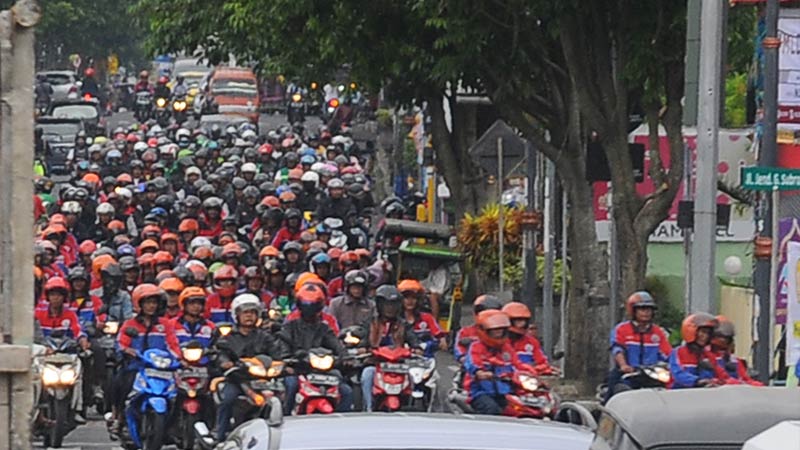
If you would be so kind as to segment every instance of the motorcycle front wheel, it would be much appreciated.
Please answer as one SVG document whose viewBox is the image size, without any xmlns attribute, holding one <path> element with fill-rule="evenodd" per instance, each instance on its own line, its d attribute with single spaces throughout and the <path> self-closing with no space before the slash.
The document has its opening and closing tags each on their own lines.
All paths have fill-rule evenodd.
<svg viewBox="0 0 800 450">
<path fill-rule="evenodd" d="M 49 447 L 60 448 L 67 433 L 70 407 L 70 397 L 59 400 L 52 398 L 50 407 L 49 418 L 55 422 L 48 433 L 44 437 L 44 443 L 45 447 Z"/>
<path fill-rule="evenodd" d="M 142 446 L 142 450 L 160 450 L 163 446 L 166 428 L 166 414 L 159 414 L 153 411 L 147 411 L 142 418 L 141 431 L 141 436 L 143 437 Z"/>
<path fill-rule="evenodd" d="M 197 420 L 196 416 L 188 414 L 184 414 L 182 418 L 181 429 L 181 448 L 185 450 L 195 450 L 194 442 L 195 436 L 193 428 L 194 424 Z"/>
</svg>

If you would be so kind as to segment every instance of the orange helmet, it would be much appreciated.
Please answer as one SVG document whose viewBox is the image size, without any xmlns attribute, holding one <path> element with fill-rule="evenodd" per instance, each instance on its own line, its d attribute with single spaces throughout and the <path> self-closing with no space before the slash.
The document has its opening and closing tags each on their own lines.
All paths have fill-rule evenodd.
<svg viewBox="0 0 800 450">
<path fill-rule="evenodd" d="M 109 231 L 116 232 L 124 232 L 126 227 L 124 223 L 122 221 L 118 220 L 113 220 L 108 223 L 107 228 Z"/>
<path fill-rule="evenodd" d="M 61 224 L 59 225 L 66 226 L 66 220 L 63 214 L 58 213 L 53 215 L 52 215 L 47 225 Z"/>
<path fill-rule="evenodd" d="M 694 343 L 697 338 L 697 330 L 700 328 L 709 328 L 712 330 L 717 327 L 718 322 L 716 318 L 710 314 L 701 312 L 699 313 L 695 313 L 688 316 L 683 320 L 681 327 L 681 333 L 683 338 L 686 343 Z"/>
<path fill-rule="evenodd" d="M 364 248 L 358 248 L 354 250 L 357 255 L 361 258 L 367 258 L 367 259 L 371 258 L 372 254 L 371 253 L 368 249 Z"/>
<path fill-rule="evenodd" d="M 154 263 L 156 266 L 164 264 L 173 265 L 174 257 L 168 252 L 161 250 L 154 253 Z"/>
<path fill-rule="evenodd" d="M 326 296 L 323 290 L 317 285 L 313 283 L 306 283 L 297 290 L 295 296 L 296 303 L 315 303 L 324 305 L 326 301 Z"/>
<path fill-rule="evenodd" d="M 327 253 L 329 257 L 330 257 L 332 261 L 335 261 L 339 259 L 343 253 L 343 252 L 340 248 L 336 247 L 331 247 L 333 248 L 329 249 Z"/>
<path fill-rule="evenodd" d="M 160 243 L 160 244 L 163 248 L 164 243 L 171 240 L 177 243 L 179 239 L 177 235 L 173 233 L 166 233 L 161 236 Z"/>
<path fill-rule="evenodd" d="M 146 225 L 142 230 L 141 236 L 144 238 L 151 235 L 159 236 L 160 235 L 162 231 L 160 227 L 156 225 L 152 224 L 148 225 Z"/>
<path fill-rule="evenodd" d="M 224 258 L 234 257 L 238 258 L 241 254 L 241 248 L 237 243 L 233 242 L 234 243 L 225 244 L 222 249 L 221 256 L 224 260 Z"/>
<path fill-rule="evenodd" d="M 120 185 L 124 186 L 132 183 L 133 180 L 131 175 L 126 173 L 121 173 L 123 174 L 118 175 L 116 180 L 117 180 L 118 185 Z"/>
<path fill-rule="evenodd" d="M 107 265 L 111 263 L 115 263 L 116 261 L 112 256 L 107 254 L 103 254 L 93 259 L 92 264 L 92 271 L 97 279 L 101 277 L 100 273 L 103 268 Z"/>
<path fill-rule="evenodd" d="M 87 173 L 82 177 L 82 181 L 93 185 L 97 187 L 101 184 L 101 180 L 99 176 L 97 174 L 93 173 Z"/>
<path fill-rule="evenodd" d="M 141 267 L 151 267 L 151 269 L 154 265 L 154 257 L 152 253 L 145 253 L 140 255 L 137 259 L 137 261 Z"/>
<path fill-rule="evenodd" d="M 634 319 L 634 308 L 651 308 L 656 309 L 656 304 L 651 294 L 646 291 L 637 291 L 630 295 L 626 301 L 625 307 L 629 318 Z"/>
<path fill-rule="evenodd" d="M 261 204 L 261 205 L 266 206 L 271 208 L 275 208 L 280 207 L 280 201 L 277 197 L 273 196 L 267 196 L 262 199 Z"/>
<path fill-rule="evenodd" d="M 272 245 L 268 245 L 260 250 L 259 255 L 259 259 L 262 259 L 268 257 L 272 258 L 276 258 L 280 257 L 280 251 Z"/>
<path fill-rule="evenodd" d="M 173 270 L 169 269 L 165 269 L 167 270 L 162 270 L 158 272 L 155 278 L 156 283 L 160 283 L 165 280 L 171 278 L 175 278 L 176 276 Z"/>
<path fill-rule="evenodd" d="M 206 247 L 198 247 L 194 252 L 192 256 L 196 259 L 201 260 L 206 260 L 214 258 L 213 252 L 210 248 Z"/>
<path fill-rule="evenodd" d="M 41 238 L 44 239 L 48 239 L 48 236 L 55 235 L 63 234 L 67 233 L 67 229 L 63 225 L 59 224 L 54 224 L 49 226 L 42 231 Z"/>
<path fill-rule="evenodd" d="M 97 247 L 96 243 L 92 241 L 87 239 L 80 243 L 79 248 L 79 253 L 82 255 L 90 255 L 96 251 Z"/>
<path fill-rule="evenodd" d="M 295 180 L 299 181 L 302 177 L 303 173 L 303 169 L 296 168 L 294 169 L 289 170 L 288 177 L 289 180 Z"/>
<path fill-rule="evenodd" d="M 171 277 L 165 279 L 159 283 L 159 287 L 166 292 L 174 292 L 181 293 L 184 289 L 184 284 L 179 278 L 175 277 Z"/>
<path fill-rule="evenodd" d="M 297 280 L 294 286 L 295 292 L 299 291 L 305 284 L 311 283 L 317 285 L 325 285 L 324 281 L 316 274 L 312 272 L 304 272 L 298 276 Z"/>
<path fill-rule="evenodd" d="M 45 284 L 44 289 L 45 294 L 52 290 L 62 290 L 67 294 L 71 291 L 70 285 L 67 280 L 61 277 L 53 277 L 48 280 Z"/>
<path fill-rule="evenodd" d="M 160 248 L 158 243 L 154 240 L 150 239 L 146 239 L 139 245 L 138 250 L 139 256 L 147 252 L 157 252 Z"/>
<path fill-rule="evenodd" d="M 227 297 L 231 297 L 236 293 L 237 287 L 235 282 L 238 280 L 238 273 L 236 269 L 229 265 L 225 265 L 214 272 L 213 278 L 214 284 L 214 289 L 220 296 Z M 233 286 L 229 287 L 222 287 L 219 283 L 225 280 L 233 280 L 234 282 Z"/>
<path fill-rule="evenodd" d="M 189 218 L 185 218 L 187 219 L 183 219 L 179 225 L 178 231 L 182 233 L 187 232 L 199 232 L 199 224 L 196 219 Z"/>
<path fill-rule="evenodd" d="M 480 341 L 489 347 L 498 349 L 507 343 L 508 339 L 507 334 L 500 338 L 494 338 L 489 335 L 489 330 L 502 329 L 508 330 L 511 326 L 509 318 L 506 314 L 501 311 L 495 310 L 486 310 L 478 314 L 477 321 L 477 333 Z"/>
<path fill-rule="evenodd" d="M 190 264 L 192 265 L 187 264 L 188 268 L 193 275 L 195 281 L 205 283 L 208 274 L 207 270 L 203 264 Z"/>
<path fill-rule="evenodd" d="M 133 291 L 132 294 L 132 300 L 133 308 L 138 311 L 140 309 L 140 305 L 141 301 L 147 298 L 152 297 L 159 297 L 159 299 L 163 299 L 163 291 L 157 286 L 153 284 L 149 283 L 139 284 Z"/>
<path fill-rule="evenodd" d="M 183 309 L 185 302 L 190 299 L 201 299 L 205 305 L 207 293 L 203 288 L 197 287 L 186 287 L 181 293 L 178 300 L 180 308 Z"/>
<path fill-rule="evenodd" d="M 528 329 L 515 327 L 513 323 L 515 320 L 522 319 L 529 321 L 532 317 L 530 309 L 523 303 L 512 301 L 504 306 L 501 310 L 504 313 L 509 317 L 511 324 L 509 329 L 512 333 L 521 334 L 526 334 Z"/>
<path fill-rule="evenodd" d="M 398 291 L 402 294 L 408 292 L 413 292 L 417 294 L 423 293 L 425 290 L 423 286 L 422 286 L 420 282 L 414 279 L 405 279 L 400 281 L 400 282 L 397 286 Z"/>
<path fill-rule="evenodd" d="M 347 251 L 343 253 L 339 258 L 340 270 L 345 271 L 347 267 L 353 265 L 353 266 L 358 265 L 360 259 L 358 255 L 355 251 Z M 334 259 L 333 257 L 330 258 Z"/>
<path fill-rule="evenodd" d="M 286 191 L 282 193 L 281 193 L 279 197 L 280 202 L 284 203 L 288 203 L 296 201 L 296 195 L 291 191 Z"/>
</svg>

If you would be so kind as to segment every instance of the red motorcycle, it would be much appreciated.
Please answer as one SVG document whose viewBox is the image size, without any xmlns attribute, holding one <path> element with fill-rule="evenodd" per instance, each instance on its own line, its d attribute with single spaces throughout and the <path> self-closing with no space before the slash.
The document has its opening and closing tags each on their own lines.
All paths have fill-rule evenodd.
<svg viewBox="0 0 800 450">
<path fill-rule="evenodd" d="M 401 406 L 406 403 L 412 392 L 412 387 L 409 377 L 409 366 L 405 362 L 411 355 L 411 350 L 404 348 L 380 347 L 372 352 L 376 364 L 376 368 L 372 393 L 376 410 L 390 412 L 399 410 Z"/>
<path fill-rule="evenodd" d="M 335 362 L 334 356 L 330 350 L 321 348 L 310 349 L 304 361 L 310 369 L 307 373 L 298 376 L 299 387 L 293 414 L 298 415 L 321 414 L 330 414 L 335 411 L 341 397 L 339 390 L 339 378 L 335 375 L 330 374 Z"/>
<path fill-rule="evenodd" d="M 208 414 L 213 405 L 208 389 L 210 379 L 208 369 L 203 360 L 204 350 L 199 343 L 192 341 L 182 347 L 182 356 L 188 366 L 176 371 L 176 385 L 179 391 L 178 398 L 178 403 L 175 437 L 179 444 L 179 448 L 190 450 L 194 448 L 194 433 L 193 426 L 196 421 L 207 421 L 214 415 Z"/>
<path fill-rule="evenodd" d="M 547 417 L 552 418 L 558 410 L 558 399 L 552 394 L 547 386 L 535 376 L 529 373 L 519 372 L 515 372 L 506 381 L 510 382 L 512 388 L 512 392 L 506 395 L 506 406 L 503 412 L 503 416 L 533 418 L 543 418 Z"/>
</svg>

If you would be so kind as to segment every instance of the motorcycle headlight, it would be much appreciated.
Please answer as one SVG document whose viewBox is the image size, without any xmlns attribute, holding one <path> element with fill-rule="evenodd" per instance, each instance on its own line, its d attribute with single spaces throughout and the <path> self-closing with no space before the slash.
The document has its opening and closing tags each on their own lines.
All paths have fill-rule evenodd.
<svg viewBox="0 0 800 450">
<path fill-rule="evenodd" d="M 311 82 L 310 85 L 310 89 L 312 90 L 316 90 L 318 88 L 318 84 L 315 82 Z"/>
<path fill-rule="evenodd" d="M 520 375 L 520 383 L 524 390 L 531 391 L 531 392 L 535 391 L 539 388 L 539 384 L 538 380 L 534 377 L 524 375 Z"/>
<path fill-rule="evenodd" d="M 42 373 L 42 381 L 44 385 L 54 385 L 59 383 L 60 377 L 58 369 L 54 367 L 50 366 L 45 366 Z"/>
<path fill-rule="evenodd" d="M 309 362 L 312 368 L 322 371 L 326 371 L 330 370 L 333 366 L 334 358 L 330 355 L 321 356 L 312 354 L 310 355 Z"/>
<path fill-rule="evenodd" d="M 229 325 L 221 325 L 218 327 L 219 333 L 222 337 L 229 335 L 233 328 Z"/>
<path fill-rule="evenodd" d="M 278 377 L 281 373 L 283 368 L 283 364 L 275 362 L 271 366 L 267 371 L 267 377 L 272 378 Z"/>
<path fill-rule="evenodd" d="M 156 101 L 156 105 L 161 108 L 163 108 L 166 104 L 166 99 L 164 98 L 158 98 Z"/>
<path fill-rule="evenodd" d="M 111 322 L 106 322 L 102 331 L 106 334 L 112 335 L 116 335 L 118 331 L 119 327 L 119 322 L 115 321 L 109 321 Z"/>
<path fill-rule="evenodd" d="M 296 102 L 300 102 L 302 99 L 302 95 L 298 93 L 296 93 L 292 95 L 292 101 L 298 103 Z"/>
<path fill-rule="evenodd" d="M 182 351 L 182 355 L 185 360 L 193 363 L 198 361 L 202 358 L 203 352 L 203 348 L 183 348 Z"/>
<path fill-rule="evenodd" d="M 656 367 L 652 372 L 651 376 L 660 382 L 666 384 L 670 382 L 671 376 L 670 372 L 666 368 L 660 367 Z"/>
<path fill-rule="evenodd" d="M 343 340 L 345 344 L 354 346 L 359 344 L 362 340 L 357 336 L 353 335 L 353 334 L 348 332 L 344 338 Z"/>
<path fill-rule="evenodd" d="M 279 320 L 282 318 L 281 312 L 275 309 L 270 309 L 268 313 L 269 319 L 274 321 Z"/>
<path fill-rule="evenodd" d="M 72 367 L 66 367 L 61 370 L 59 377 L 59 380 L 62 385 L 69 385 L 73 384 L 76 380 L 78 375 L 76 370 Z"/>
<path fill-rule="evenodd" d="M 253 376 L 259 378 L 263 378 L 267 377 L 268 373 L 267 369 L 263 366 L 261 365 L 257 365 L 253 364 L 248 367 L 248 373 Z"/>
<path fill-rule="evenodd" d="M 168 368 L 171 364 L 171 360 L 169 358 L 158 356 L 152 356 L 151 360 L 154 366 L 159 369 L 164 369 Z"/>
<path fill-rule="evenodd" d="M 182 101 L 177 101 L 173 103 L 173 108 L 177 111 L 181 111 L 185 110 L 186 106 L 186 103 Z"/>
</svg>

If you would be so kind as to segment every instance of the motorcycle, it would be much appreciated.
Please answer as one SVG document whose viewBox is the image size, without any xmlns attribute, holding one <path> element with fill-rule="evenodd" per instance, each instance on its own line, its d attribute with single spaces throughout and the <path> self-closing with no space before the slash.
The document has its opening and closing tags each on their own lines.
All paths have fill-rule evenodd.
<svg viewBox="0 0 800 450">
<path fill-rule="evenodd" d="M 356 411 L 362 410 L 363 401 L 361 392 L 361 374 L 365 365 L 365 359 L 371 357 L 369 349 L 368 331 L 364 326 L 354 325 L 340 331 L 338 338 L 346 350 L 346 364 L 341 366 L 342 375 L 349 385 L 353 388 L 354 402 L 354 407 Z"/>
<path fill-rule="evenodd" d="M 152 94 L 148 91 L 138 91 L 135 95 L 134 115 L 138 122 L 143 123 L 150 119 L 152 115 Z"/>
<path fill-rule="evenodd" d="M 329 373 L 334 367 L 335 360 L 334 356 L 330 350 L 322 348 L 314 348 L 309 351 L 306 357 L 291 361 L 296 366 L 303 365 L 309 368 L 308 372 L 298 376 L 299 387 L 293 412 L 293 415 L 330 414 L 335 411 L 341 397 L 339 390 L 339 378 Z"/>
<path fill-rule="evenodd" d="M 187 118 L 187 112 L 188 104 L 186 95 L 181 95 L 175 97 L 172 103 L 172 111 L 173 117 L 178 124 L 183 123 Z"/>
<path fill-rule="evenodd" d="M 291 95 L 290 101 L 287 106 L 287 121 L 291 124 L 301 123 L 305 121 L 305 106 L 304 99 L 302 94 L 298 92 Z"/>
<path fill-rule="evenodd" d="M 372 355 L 375 359 L 376 365 L 373 388 L 373 402 L 376 410 L 390 412 L 399 410 L 402 404 L 407 404 L 412 394 L 412 388 L 409 375 L 410 366 L 406 363 L 411 356 L 411 351 L 406 348 L 381 347 L 373 351 Z"/>
<path fill-rule="evenodd" d="M 622 375 L 620 381 L 613 388 L 614 390 L 612 396 L 625 391 L 649 388 L 664 389 L 668 387 L 672 380 L 668 365 L 664 361 L 656 364 L 647 366 L 636 367 L 633 372 Z M 602 403 L 606 399 L 607 393 L 608 385 L 604 383 L 597 387 L 596 399 Z"/>
<path fill-rule="evenodd" d="M 558 397 L 550 391 L 549 387 L 532 373 L 516 372 L 496 375 L 494 379 L 494 383 L 502 383 L 510 385 L 510 393 L 505 395 L 506 403 L 502 415 L 510 417 L 529 418 L 552 418 L 557 414 L 559 401 Z M 463 377 L 457 373 L 454 382 L 454 387 L 449 393 L 447 398 L 451 411 L 456 414 L 474 414 L 475 412 L 468 402 L 468 395 L 461 384 Z M 502 365 L 502 361 L 489 362 L 495 366 Z"/>
<path fill-rule="evenodd" d="M 40 356 L 34 359 L 34 374 L 42 383 L 35 385 L 34 396 L 38 397 L 37 410 L 34 415 L 34 433 L 43 436 L 45 447 L 61 447 L 65 436 L 77 427 L 74 418 L 80 400 L 76 394 L 80 388 L 83 372 L 79 351 L 78 343 L 73 339 L 65 337 L 62 332 L 54 332 L 46 341 L 44 353 L 53 352 L 48 355 Z"/>
<path fill-rule="evenodd" d="M 340 100 L 335 97 L 330 99 L 322 106 L 320 116 L 321 120 L 325 123 L 329 122 L 340 105 Z"/>
<path fill-rule="evenodd" d="M 159 97 L 155 99 L 155 110 L 154 115 L 156 120 L 160 126 L 165 127 L 169 124 L 170 115 L 170 111 L 168 108 L 168 99 L 163 97 Z"/>
<path fill-rule="evenodd" d="M 438 392 L 437 385 L 440 376 L 437 370 L 435 357 L 415 357 L 408 360 L 409 369 L 408 374 L 411 384 L 411 396 L 409 399 L 409 405 L 413 410 L 432 412 L 434 407 Z"/>
<path fill-rule="evenodd" d="M 124 447 L 131 449 L 154 450 L 161 449 L 167 439 L 167 424 L 170 413 L 169 406 L 177 395 L 175 379 L 175 373 L 181 364 L 169 352 L 158 349 L 149 349 L 142 354 L 137 352 L 137 357 L 144 363 L 136 375 L 130 396 L 126 404 L 125 415 L 130 442 L 124 442 Z"/>
<path fill-rule="evenodd" d="M 241 358 L 229 369 L 224 372 L 224 376 L 215 378 L 211 381 L 210 388 L 215 403 L 218 407 L 222 402 L 222 393 L 226 383 L 236 383 L 240 388 L 242 393 L 238 398 L 233 410 L 232 419 L 237 425 L 255 417 L 270 418 L 277 420 L 282 420 L 282 407 L 280 398 L 285 390 L 283 384 L 278 377 L 283 373 L 284 362 L 274 361 L 265 354 L 250 358 Z M 224 352 L 224 347 L 220 350 Z"/>
<path fill-rule="evenodd" d="M 111 411 L 112 404 L 111 399 L 112 385 L 116 372 L 117 362 L 116 341 L 119 328 L 121 322 L 115 321 L 106 321 L 102 330 L 102 334 L 96 338 L 97 346 L 103 351 L 105 358 L 104 380 L 100 380 L 101 388 L 104 394 L 102 398 L 95 398 L 95 403 L 97 410 L 106 413 Z"/>
<path fill-rule="evenodd" d="M 190 341 L 183 345 L 181 349 L 183 359 L 188 367 L 183 367 L 176 372 L 175 378 L 178 391 L 175 413 L 175 418 L 173 434 L 180 448 L 187 450 L 193 450 L 195 441 L 194 424 L 206 418 L 214 417 L 211 413 L 211 399 L 208 394 L 208 386 L 210 380 L 204 348 L 196 341 Z"/>
</svg>

